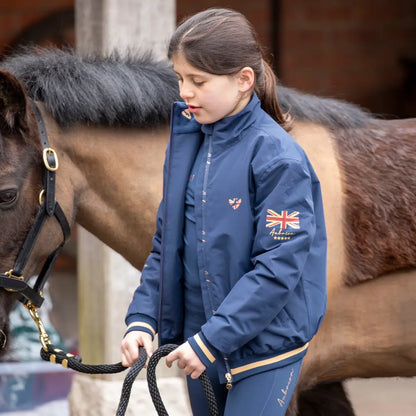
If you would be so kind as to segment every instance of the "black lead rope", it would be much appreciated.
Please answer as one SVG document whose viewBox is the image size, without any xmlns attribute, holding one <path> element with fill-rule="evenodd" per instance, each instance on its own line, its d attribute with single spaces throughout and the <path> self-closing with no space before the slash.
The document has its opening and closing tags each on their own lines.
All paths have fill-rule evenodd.
<svg viewBox="0 0 416 416">
<path fill-rule="evenodd" d="M 47 343 L 47 351 L 42 347 L 40 354 L 43 360 L 52 362 L 74 370 L 78 372 L 89 374 L 112 374 L 121 372 L 127 369 L 120 362 L 115 364 L 95 365 L 83 364 L 80 356 L 74 356 L 54 347 L 51 343 Z M 157 385 L 156 374 L 156 367 L 161 358 L 167 355 L 178 346 L 171 343 L 158 348 L 153 354 L 148 363 L 147 368 L 147 378 L 148 388 L 155 408 L 159 416 L 169 416 L 164 405 Z M 124 380 L 116 416 L 124 416 L 128 405 L 133 384 L 137 376 L 146 363 L 147 357 L 145 350 L 141 347 L 138 359 L 128 372 Z M 207 401 L 209 416 L 218 416 L 218 412 L 216 400 L 211 383 L 205 371 L 204 371 L 199 378 Z"/>
<path fill-rule="evenodd" d="M 81 373 L 90 374 L 112 374 L 119 373 L 127 369 L 127 367 L 122 366 L 121 362 L 114 364 L 93 365 L 87 364 L 82 363 L 82 360 L 80 356 L 67 353 L 57 348 L 52 344 L 47 344 L 48 351 L 45 351 L 43 347 L 40 351 L 40 355 L 43 360 L 51 362 L 55 364 L 61 364 L 63 367 L 71 369 Z"/>
<path fill-rule="evenodd" d="M 134 382 L 137 376 L 144 366 L 146 362 L 147 358 L 146 352 L 142 346 L 139 351 L 139 357 L 138 359 L 128 372 L 124 380 L 116 416 L 124 416 L 128 405 L 131 393 L 131 389 Z"/>
<path fill-rule="evenodd" d="M 172 344 L 168 344 L 161 347 L 154 352 L 149 361 L 147 368 L 147 379 L 149 391 L 155 408 L 159 416 L 168 416 L 168 414 L 161 398 L 156 379 L 156 367 L 160 359 L 168 354 L 172 351 L 177 348 L 177 345 Z M 212 416 L 218 416 L 218 412 L 216 400 L 210 380 L 205 371 L 204 371 L 199 378 L 201 384 L 204 392 L 208 407 L 209 415 Z M 123 416 L 124 412 L 119 415 L 117 412 L 117 416 Z"/>
</svg>

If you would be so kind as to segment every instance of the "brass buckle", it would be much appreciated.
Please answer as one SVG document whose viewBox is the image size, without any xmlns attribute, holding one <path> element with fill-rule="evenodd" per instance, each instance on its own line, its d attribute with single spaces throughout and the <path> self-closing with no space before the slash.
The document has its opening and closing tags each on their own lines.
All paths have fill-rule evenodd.
<svg viewBox="0 0 416 416">
<path fill-rule="evenodd" d="M 10 270 L 4 273 L 6 275 L 11 278 L 13 278 L 19 280 L 24 280 L 24 277 L 22 276 L 17 276 L 12 274 L 13 270 L 14 269 L 10 269 Z"/>
<path fill-rule="evenodd" d="M 46 169 L 53 172 L 58 170 L 58 166 L 59 167 L 57 154 L 54 149 L 53 149 L 49 147 L 43 150 L 43 159 Z M 54 156 L 56 165 L 55 167 L 51 167 L 47 159 L 48 153 L 52 153 Z"/>
<path fill-rule="evenodd" d="M 42 199 L 45 192 L 45 191 L 46 190 L 42 189 L 39 194 L 39 205 L 42 205 Z"/>
<path fill-rule="evenodd" d="M 10 278 L 16 279 L 19 280 L 24 280 L 24 277 L 22 276 L 16 276 L 12 274 L 13 270 L 14 269 L 10 269 L 10 270 L 4 273 L 4 274 Z M 11 292 L 17 292 L 17 290 L 8 288 L 4 288 L 6 291 Z"/>
</svg>

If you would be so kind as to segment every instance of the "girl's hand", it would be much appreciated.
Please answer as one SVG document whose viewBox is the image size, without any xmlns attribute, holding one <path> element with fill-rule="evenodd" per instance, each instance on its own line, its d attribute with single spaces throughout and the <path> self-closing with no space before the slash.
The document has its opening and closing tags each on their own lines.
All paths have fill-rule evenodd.
<svg viewBox="0 0 416 416">
<path fill-rule="evenodd" d="M 180 369 L 183 369 L 185 374 L 190 376 L 193 379 L 197 379 L 203 372 L 206 368 L 204 364 L 200 360 L 198 356 L 194 351 L 188 342 L 186 342 L 167 355 L 166 360 L 166 365 L 170 368 L 173 362 L 178 360 L 178 364 L 177 364 Z"/>
<path fill-rule="evenodd" d="M 121 361 L 123 366 L 127 367 L 131 367 L 139 357 L 139 347 L 143 346 L 149 358 L 153 353 L 153 346 L 152 337 L 149 333 L 142 331 L 131 331 L 126 335 L 122 341 L 121 346 Z"/>
</svg>

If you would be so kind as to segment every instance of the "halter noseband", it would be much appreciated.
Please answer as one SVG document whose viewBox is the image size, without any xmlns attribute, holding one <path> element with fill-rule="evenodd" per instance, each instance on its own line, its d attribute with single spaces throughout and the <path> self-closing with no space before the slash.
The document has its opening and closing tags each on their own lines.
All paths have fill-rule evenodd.
<svg viewBox="0 0 416 416">
<path fill-rule="evenodd" d="M 32 105 L 34 111 L 43 150 L 43 188 L 39 196 L 39 202 L 40 206 L 32 226 L 24 242 L 15 262 L 14 267 L 7 272 L 0 274 L 0 287 L 13 292 L 17 292 L 21 295 L 18 299 L 25 305 L 29 303 L 36 307 L 40 307 L 44 300 L 42 293 L 43 288 L 49 276 L 51 270 L 62 248 L 70 235 L 70 227 L 66 217 L 58 202 L 55 199 L 55 186 L 56 172 L 58 168 L 58 160 L 56 152 L 50 146 L 44 121 L 40 111 L 36 104 L 32 100 Z M 25 282 L 22 274 L 46 218 L 54 216 L 56 218 L 61 227 L 63 235 L 63 241 L 46 259 L 33 287 L 30 286 Z"/>
</svg>

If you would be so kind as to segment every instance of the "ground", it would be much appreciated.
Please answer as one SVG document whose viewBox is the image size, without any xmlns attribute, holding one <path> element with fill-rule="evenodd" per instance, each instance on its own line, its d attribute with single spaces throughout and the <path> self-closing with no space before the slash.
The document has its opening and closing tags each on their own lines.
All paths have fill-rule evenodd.
<svg viewBox="0 0 416 416">
<path fill-rule="evenodd" d="M 410 379 L 387 378 L 389 379 L 355 380 L 349 381 L 347 386 L 357 416 L 414 416 L 416 413 L 416 378 Z M 51 402 L 33 410 L 4 413 L 0 412 L 4 416 L 70 416 L 67 400 Z M 161 393 L 165 398 L 166 406 L 169 412 L 173 415 L 191 416 L 187 415 L 175 408 L 169 407 L 167 403 L 172 399 L 168 395 L 177 396 L 177 392 L 170 389 Z M 149 416 L 157 415 L 149 400 L 149 406 L 146 413 Z M 180 378 L 177 383 L 181 383 Z"/>
</svg>

